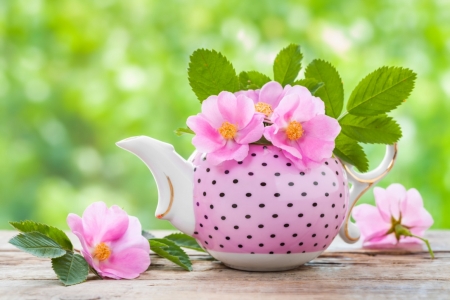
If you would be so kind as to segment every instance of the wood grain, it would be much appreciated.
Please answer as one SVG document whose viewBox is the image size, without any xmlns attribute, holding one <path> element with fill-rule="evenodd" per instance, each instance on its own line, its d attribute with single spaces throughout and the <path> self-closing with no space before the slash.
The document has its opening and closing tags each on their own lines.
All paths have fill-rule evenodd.
<svg viewBox="0 0 450 300">
<path fill-rule="evenodd" d="M 140 299 L 176 299 L 296 299 L 303 297 L 314 299 L 353 299 L 409 298 L 450 299 L 450 231 L 430 231 L 427 235 L 436 254 L 436 259 L 432 260 L 422 245 L 377 249 L 361 248 L 361 244 L 348 245 L 338 238 L 333 243 L 325 253 L 311 262 L 294 270 L 281 272 L 248 272 L 232 270 L 205 254 L 189 251 L 193 264 L 194 272 L 187 272 L 170 262 L 151 254 L 152 264 L 149 270 L 134 280 L 100 280 L 91 276 L 87 283 L 65 288 L 57 279 L 51 268 L 49 260 L 36 258 L 20 251 L 6 243 L 16 233 L 11 231 L 0 231 L 0 299 L 113 299 L 117 298 Z M 169 231 L 154 231 L 155 236 L 165 236 Z M 75 245 L 79 245 L 74 238 Z"/>
</svg>

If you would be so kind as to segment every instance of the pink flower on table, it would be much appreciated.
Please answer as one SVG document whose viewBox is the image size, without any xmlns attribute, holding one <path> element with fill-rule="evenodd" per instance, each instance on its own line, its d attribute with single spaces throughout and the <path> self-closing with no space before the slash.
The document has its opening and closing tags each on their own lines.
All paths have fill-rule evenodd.
<svg viewBox="0 0 450 300">
<path fill-rule="evenodd" d="M 68 214 L 67 221 L 71 230 L 79 239 L 82 245 L 81 253 L 91 267 L 95 269 L 100 276 L 118 279 L 124 278 L 131 279 L 138 277 L 140 273 L 145 272 L 150 264 L 150 249 L 148 240 L 142 236 L 141 225 L 138 219 L 132 216 L 128 216 L 127 213 L 117 206 L 107 207 L 105 203 L 101 202 L 95 202 L 86 208 L 81 219 L 77 214 Z"/>
<path fill-rule="evenodd" d="M 362 204 L 355 207 L 352 214 L 360 230 L 365 245 L 384 244 L 395 244 L 401 242 L 415 243 L 420 241 L 411 235 L 420 238 L 424 233 L 433 223 L 433 218 L 424 207 L 421 195 L 416 189 L 412 188 L 407 191 L 401 184 L 392 184 L 386 189 L 375 187 L 374 192 L 376 207 L 368 204 Z M 410 232 L 407 237 L 403 235 L 404 229 Z"/>
<path fill-rule="evenodd" d="M 209 154 L 206 156 L 210 162 L 216 165 L 224 161 L 233 159 L 237 161 L 242 161 L 248 154 L 249 148 L 248 144 L 259 140 L 262 136 L 264 129 L 263 121 L 264 115 L 255 111 L 255 107 L 253 101 L 244 95 L 240 95 L 236 96 L 229 92 L 222 92 L 217 96 L 211 96 L 202 102 L 202 112 L 187 119 L 187 124 L 196 134 L 192 141 L 198 151 Z"/>
<path fill-rule="evenodd" d="M 317 166 L 326 159 L 331 157 L 335 146 L 335 139 L 339 133 L 341 128 L 336 119 L 326 116 L 323 101 L 319 98 L 312 96 L 308 89 L 302 86 L 286 87 L 283 97 L 274 111 L 270 119 L 273 124 L 265 128 L 264 136 L 267 140 L 271 141 L 273 145 L 282 149 L 285 156 L 291 160 L 299 169 L 308 169 Z"/>
</svg>

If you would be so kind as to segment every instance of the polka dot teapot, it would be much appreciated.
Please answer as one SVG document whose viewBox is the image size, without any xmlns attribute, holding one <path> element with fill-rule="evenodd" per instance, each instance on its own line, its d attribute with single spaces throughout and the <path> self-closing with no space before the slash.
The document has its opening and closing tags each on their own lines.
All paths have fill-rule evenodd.
<svg viewBox="0 0 450 300">
<path fill-rule="evenodd" d="M 150 169 L 157 183 L 159 196 L 156 217 L 170 222 L 181 231 L 195 238 L 202 247 L 212 256 L 232 268 L 251 271 L 275 271 L 291 269 L 310 261 L 320 255 L 331 243 L 338 233 L 348 243 L 357 242 L 360 234 L 358 228 L 349 220 L 351 209 L 360 196 L 389 172 L 393 165 L 396 155 L 396 145 L 388 145 L 385 156 L 379 167 L 370 172 L 363 174 L 356 173 L 351 166 L 333 157 L 326 160 L 320 166 L 307 171 L 298 170 L 283 154 L 279 148 L 272 146 L 250 145 L 249 155 L 242 161 L 226 161 L 216 166 L 209 163 L 207 155 L 196 152 L 186 161 L 175 152 L 172 145 L 144 136 L 127 138 L 117 143 L 118 146 L 138 156 Z"/>
</svg>

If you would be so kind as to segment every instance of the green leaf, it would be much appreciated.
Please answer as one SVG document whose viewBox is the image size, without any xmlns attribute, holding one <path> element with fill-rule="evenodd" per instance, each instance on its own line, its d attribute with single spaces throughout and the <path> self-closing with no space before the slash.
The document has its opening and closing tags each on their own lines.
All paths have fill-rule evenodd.
<svg viewBox="0 0 450 300">
<path fill-rule="evenodd" d="M 260 89 L 264 84 L 272 80 L 269 77 L 259 72 L 255 71 L 250 71 L 246 72 L 244 71 L 239 74 L 240 88 L 240 90 L 256 89 Z"/>
<path fill-rule="evenodd" d="M 179 246 L 182 247 L 191 249 L 202 252 L 206 252 L 205 251 L 197 242 L 194 238 L 182 233 L 175 233 L 167 236 L 164 238 L 173 242 Z"/>
<path fill-rule="evenodd" d="M 186 127 L 187 128 L 179 128 L 174 131 L 176 135 L 180 136 L 184 134 L 195 134 L 190 128 Z"/>
<path fill-rule="evenodd" d="M 142 230 L 141 232 L 142 236 L 146 238 L 147 239 L 155 238 L 155 236 L 149 232 L 145 230 Z"/>
<path fill-rule="evenodd" d="M 273 68 L 274 76 L 274 80 L 278 82 L 283 86 L 290 84 L 296 79 L 301 68 L 301 61 L 303 57 L 299 45 L 294 44 L 290 44 L 289 46 L 281 50 L 276 57 L 274 63 Z"/>
<path fill-rule="evenodd" d="M 298 80 L 293 83 L 292 85 L 300 85 L 305 87 L 310 91 L 312 95 L 315 95 L 318 90 L 325 85 L 324 84 L 324 83 L 317 80 L 313 78 L 306 78 L 304 79 Z"/>
<path fill-rule="evenodd" d="M 151 250 L 160 256 L 169 260 L 186 270 L 192 271 L 192 265 L 188 255 L 177 245 L 173 242 L 169 240 L 164 238 L 160 239 L 161 238 L 149 239 L 149 241 Z"/>
<path fill-rule="evenodd" d="M 366 117 L 356 116 L 348 114 L 339 121 L 343 133 L 356 141 L 364 143 L 369 143 L 392 144 L 398 141 L 402 135 L 399 125 L 390 117 L 384 114 L 376 116 Z"/>
<path fill-rule="evenodd" d="M 27 221 L 15 222 L 9 222 L 13 227 L 20 231 L 25 233 L 30 232 L 35 232 L 33 231 L 39 232 L 45 235 L 60 245 L 62 249 L 69 250 L 73 250 L 73 246 L 70 240 L 66 234 L 61 230 L 57 228 L 40 223 L 34 222 L 35 221 L 25 220 Z"/>
<path fill-rule="evenodd" d="M 52 258 L 52 267 L 60 281 L 67 286 L 77 284 L 86 281 L 89 271 L 89 266 L 85 259 L 81 255 L 75 254 L 72 252 L 67 252 L 64 256 L 57 258 Z"/>
<path fill-rule="evenodd" d="M 396 67 L 382 67 L 365 77 L 357 86 L 353 91 L 349 99 L 347 106 L 348 112 L 354 115 L 365 116 L 372 116 L 389 112 L 398 106 L 407 99 L 414 87 L 414 83 L 416 76 L 414 72 L 408 69 Z"/>
<path fill-rule="evenodd" d="M 211 95 L 217 95 L 223 91 L 236 92 L 239 88 L 239 80 L 231 63 L 220 53 L 213 50 L 197 49 L 191 56 L 188 71 L 189 82 L 193 91 L 201 102 Z"/>
<path fill-rule="evenodd" d="M 273 145 L 271 141 L 267 140 L 263 135 L 259 140 L 252 143 L 250 144 L 259 145 Z"/>
<path fill-rule="evenodd" d="M 361 146 L 354 140 L 348 137 L 341 132 L 338 136 L 335 141 L 335 145 L 334 154 L 343 160 L 347 162 L 356 167 L 359 171 L 364 172 L 368 172 L 368 161 L 365 153 Z"/>
<path fill-rule="evenodd" d="M 326 115 L 334 118 L 338 118 L 342 111 L 344 100 L 344 93 L 342 80 L 339 74 L 335 68 L 328 62 L 322 60 L 314 59 L 308 66 L 305 71 L 305 78 L 313 78 L 319 81 L 324 83 L 324 87 L 323 87 L 315 93 L 315 96 L 320 97 L 324 101 L 325 105 L 325 111 Z"/>
<path fill-rule="evenodd" d="M 12 238 L 9 243 L 26 252 L 38 257 L 53 258 L 63 256 L 67 252 L 61 248 L 59 244 L 45 235 L 39 232 L 30 232 L 28 233 L 22 233 Z"/>
</svg>

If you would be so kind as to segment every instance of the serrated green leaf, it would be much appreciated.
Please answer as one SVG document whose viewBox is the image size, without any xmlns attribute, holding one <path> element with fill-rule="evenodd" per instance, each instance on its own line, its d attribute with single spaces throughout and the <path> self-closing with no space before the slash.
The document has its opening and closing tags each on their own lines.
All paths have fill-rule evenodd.
<svg viewBox="0 0 450 300">
<path fill-rule="evenodd" d="M 260 89 L 264 84 L 272 80 L 269 77 L 259 72 L 255 71 L 250 71 L 246 72 L 244 71 L 239 74 L 240 88 L 240 90 L 256 89 Z"/>
<path fill-rule="evenodd" d="M 369 143 L 392 144 L 396 142 L 401 138 L 402 134 L 400 127 L 392 118 L 384 114 L 376 116 L 364 117 L 348 114 L 339 121 L 343 133 L 349 137 L 359 142 L 365 143 Z"/>
<path fill-rule="evenodd" d="M 416 75 L 412 70 L 396 67 L 382 67 L 365 77 L 357 86 L 353 91 L 349 99 L 347 106 L 348 112 L 354 115 L 363 116 L 372 116 L 386 113 L 400 105 L 403 101 L 407 99 L 414 87 L 414 83 Z"/>
<path fill-rule="evenodd" d="M 276 57 L 273 66 L 274 80 L 278 82 L 283 86 L 290 84 L 296 79 L 301 68 L 301 61 L 303 57 L 299 45 L 295 44 L 291 44 L 280 51 Z"/>
<path fill-rule="evenodd" d="M 188 72 L 189 82 L 193 91 L 201 102 L 211 95 L 217 95 L 222 91 L 236 92 L 239 88 L 239 80 L 231 63 L 220 53 L 214 50 L 198 49 L 191 55 Z"/>
<path fill-rule="evenodd" d="M 45 235 L 39 232 L 29 232 L 27 233 L 22 233 L 16 236 L 9 240 L 9 243 L 26 252 L 38 257 L 53 258 L 63 256 L 67 252 L 61 248 L 59 244 Z"/>
<path fill-rule="evenodd" d="M 182 247 L 191 249 L 202 252 L 206 252 L 205 251 L 197 242 L 194 238 L 182 233 L 175 233 L 164 237 L 167 239 L 173 242 L 179 246 Z"/>
<path fill-rule="evenodd" d="M 169 240 L 164 238 L 160 239 L 161 238 L 149 239 L 149 241 L 151 250 L 160 256 L 169 260 L 186 270 L 192 271 L 192 265 L 188 255 L 177 245 L 173 242 Z"/>
<path fill-rule="evenodd" d="M 15 222 L 9 222 L 13 227 L 20 231 L 25 233 L 30 232 L 35 232 L 33 231 L 39 232 L 45 235 L 60 245 L 62 249 L 69 250 L 73 250 L 73 246 L 70 240 L 66 234 L 61 230 L 57 228 L 40 223 L 34 222 L 35 221 L 25 220 L 27 221 Z"/>
<path fill-rule="evenodd" d="M 323 87 L 315 93 L 315 96 L 320 97 L 324 101 L 325 105 L 325 111 L 326 115 L 334 118 L 338 118 L 342 111 L 344 99 L 344 93 L 342 80 L 339 74 L 335 68 L 328 62 L 322 60 L 314 59 L 308 66 L 305 71 L 305 78 L 313 78 L 319 81 L 325 83 Z"/>
<path fill-rule="evenodd" d="M 77 284 L 86 281 L 89 271 L 89 266 L 85 259 L 81 255 L 75 254 L 72 252 L 67 252 L 64 256 L 57 258 L 52 258 L 52 267 L 60 281 L 67 286 Z"/>
<path fill-rule="evenodd" d="M 306 79 L 301 79 L 294 82 L 292 85 L 300 85 L 305 87 L 310 91 L 312 95 L 315 95 L 318 90 L 325 85 L 324 84 L 324 83 L 317 80 L 313 78 L 304 78 Z"/>
<path fill-rule="evenodd" d="M 361 146 L 354 140 L 348 137 L 341 132 L 338 136 L 335 141 L 335 148 L 333 152 L 338 157 L 356 167 L 359 171 L 364 172 L 368 172 L 368 161 L 365 153 Z"/>
<path fill-rule="evenodd" d="M 179 128 L 174 131 L 176 135 L 180 136 L 184 134 L 195 134 L 191 129 L 187 127 L 188 128 Z"/>
</svg>

